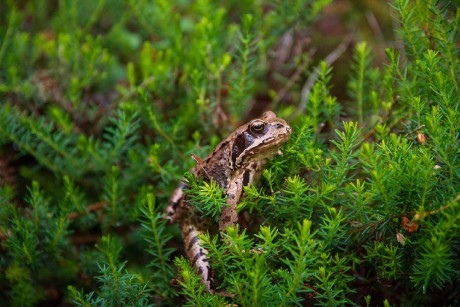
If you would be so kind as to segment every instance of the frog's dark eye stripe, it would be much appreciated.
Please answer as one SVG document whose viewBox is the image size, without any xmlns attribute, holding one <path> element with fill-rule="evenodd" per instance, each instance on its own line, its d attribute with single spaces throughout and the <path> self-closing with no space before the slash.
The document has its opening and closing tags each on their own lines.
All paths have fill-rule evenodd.
<svg viewBox="0 0 460 307">
<path fill-rule="evenodd" d="M 234 142 L 234 144 L 232 148 L 231 159 L 231 163 L 232 169 L 235 169 L 237 165 L 237 160 L 240 155 L 248 148 L 252 145 L 254 141 L 254 137 L 249 134 L 245 132 L 244 132 L 237 136 L 237 137 Z"/>
</svg>

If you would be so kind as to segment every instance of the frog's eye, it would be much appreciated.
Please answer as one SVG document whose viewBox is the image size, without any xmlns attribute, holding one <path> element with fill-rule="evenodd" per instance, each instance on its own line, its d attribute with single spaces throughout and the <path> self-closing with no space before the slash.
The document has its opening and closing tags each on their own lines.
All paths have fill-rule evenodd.
<svg viewBox="0 0 460 307">
<path fill-rule="evenodd" d="M 265 127 L 265 123 L 260 121 L 256 121 L 258 122 L 252 123 L 250 129 L 251 127 L 251 131 L 255 133 L 259 133 L 263 132 Z"/>
</svg>

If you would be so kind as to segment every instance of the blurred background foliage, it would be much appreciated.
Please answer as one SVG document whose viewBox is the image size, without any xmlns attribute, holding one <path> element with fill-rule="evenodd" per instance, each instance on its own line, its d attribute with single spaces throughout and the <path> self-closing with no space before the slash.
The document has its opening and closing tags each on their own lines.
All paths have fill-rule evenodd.
<svg viewBox="0 0 460 307">
<path fill-rule="evenodd" d="M 460 147 L 459 140 L 459 1 L 292 0 L 222 1 L 105 0 L 5 1 L 0 12 L 0 302 L 4 305 L 75 305 L 223 304 L 231 301 L 240 305 L 337 304 L 379 305 L 390 304 L 459 304 Z M 219 242 L 206 237 L 221 288 L 237 294 L 233 299 L 202 293 L 194 273 L 182 258 L 182 240 L 177 226 L 166 225 L 160 216 L 175 185 L 194 164 L 191 153 L 203 158 L 234 128 L 270 108 L 294 126 L 294 133 L 282 156 L 276 158 L 264 174 L 261 187 L 249 187 L 240 208 L 257 211 L 256 226 L 263 224 L 258 233 L 229 233 Z M 229 247 L 259 248 L 267 253 L 242 255 Z"/>
</svg>

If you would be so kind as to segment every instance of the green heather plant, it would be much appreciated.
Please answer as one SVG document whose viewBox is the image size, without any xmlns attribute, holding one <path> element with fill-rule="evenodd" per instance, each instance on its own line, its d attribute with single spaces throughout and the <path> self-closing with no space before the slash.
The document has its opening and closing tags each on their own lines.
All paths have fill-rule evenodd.
<svg viewBox="0 0 460 307">
<path fill-rule="evenodd" d="M 375 63 L 378 45 L 356 36 L 345 65 L 346 85 L 336 83 L 332 57 L 314 53 L 305 40 L 323 14 L 323 8 L 338 5 L 328 0 L 247 1 L 131 1 L 18 1 L 7 0 L 0 13 L 0 305 L 22 306 L 74 304 L 80 306 L 212 305 L 265 306 L 308 305 L 460 305 L 460 77 L 459 36 L 460 10 L 454 1 L 421 1 L 395 0 L 382 5 L 392 11 L 395 42 L 387 45 L 385 64 Z M 224 202 L 221 189 L 213 182 L 205 183 L 186 173 L 197 163 L 190 156 L 206 157 L 236 126 L 270 108 L 291 124 L 293 134 L 280 155 L 270 162 L 259 185 L 247 187 L 238 209 L 250 218 L 247 230 L 242 225 L 217 235 L 206 233 L 201 238 L 208 249 L 217 284 L 217 294 L 207 293 L 198 274 L 185 259 L 179 227 L 163 219 L 163 211 L 174 188 L 184 175 L 189 182 L 189 202 L 203 215 L 217 222 Z"/>
</svg>

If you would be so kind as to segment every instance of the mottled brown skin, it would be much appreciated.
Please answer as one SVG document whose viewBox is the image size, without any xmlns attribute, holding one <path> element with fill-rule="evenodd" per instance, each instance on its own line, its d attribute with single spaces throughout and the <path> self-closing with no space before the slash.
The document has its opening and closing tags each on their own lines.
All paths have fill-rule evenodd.
<svg viewBox="0 0 460 307">
<path fill-rule="evenodd" d="M 291 128 L 283 119 L 277 118 L 273 112 L 267 110 L 260 119 L 255 119 L 239 128 L 217 146 L 215 150 L 195 167 L 190 171 L 197 178 L 201 178 L 205 181 L 215 180 L 224 190 L 228 206 L 222 208 L 219 224 L 219 231 L 224 232 L 227 227 L 238 225 L 238 219 L 237 206 L 242 195 L 244 186 L 249 186 L 258 180 L 263 170 L 264 165 L 277 154 L 282 154 L 278 147 L 289 139 L 291 132 Z M 210 229 L 209 220 L 201 218 L 196 214 L 196 210 L 188 205 L 184 191 L 186 185 L 182 182 L 173 193 L 166 210 L 166 218 L 173 222 L 181 223 L 182 233 L 186 254 L 191 263 L 198 271 L 208 291 L 213 292 L 214 290 L 212 269 L 209 264 L 207 256 L 208 251 L 202 247 L 198 235 Z"/>
</svg>

